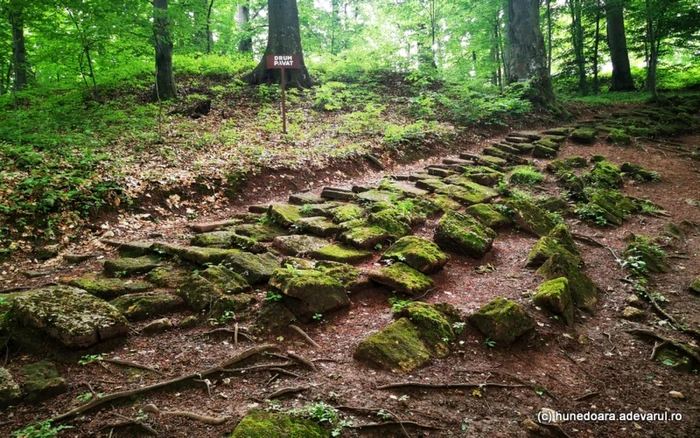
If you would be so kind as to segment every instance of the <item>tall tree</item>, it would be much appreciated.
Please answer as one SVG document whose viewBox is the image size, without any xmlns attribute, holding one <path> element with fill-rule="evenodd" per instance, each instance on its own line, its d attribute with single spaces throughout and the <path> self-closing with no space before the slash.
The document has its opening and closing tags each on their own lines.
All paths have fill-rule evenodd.
<svg viewBox="0 0 700 438">
<path fill-rule="evenodd" d="M 27 60 L 27 56 L 24 33 L 24 19 L 23 15 L 24 11 L 23 6 L 17 2 L 11 2 L 9 6 L 9 18 L 11 26 L 13 56 L 12 61 L 14 72 L 14 89 L 18 91 L 25 88 L 31 76 L 30 66 Z"/>
<path fill-rule="evenodd" d="M 253 43 L 249 31 L 250 11 L 247 3 L 238 3 L 236 11 L 236 18 L 237 30 L 243 34 L 238 43 L 238 52 L 252 52 L 253 48 Z"/>
<path fill-rule="evenodd" d="M 155 91 L 157 100 L 167 100 L 176 97 L 177 93 L 174 77 L 172 59 L 173 44 L 170 29 L 168 13 L 168 0 L 154 0 L 154 39 L 156 66 L 156 87 Z"/>
<path fill-rule="evenodd" d="M 630 67 L 625 31 L 623 8 L 623 0 L 607 0 L 605 6 L 607 26 L 607 38 L 613 70 L 610 91 L 632 91 L 635 89 Z"/>
<path fill-rule="evenodd" d="M 508 60 L 509 64 L 507 82 L 511 83 L 525 81 L 530 81 L 530 92 L 528 97 L 536 107 L 544 108 L 557 112 L 561 112 L 561 108 L 557 105 L 548 70 L 544 42 L 539 23 L 539 0 L 508 0 L 508 39 L 509 43 Z"/>
<path fill-rule="evenodd" d="M 578 75 L 579 81 L 578 85 L 579 91 L 585 91 L 587 87 L 585 59 L 584 52 L 584 35 L 582 19 L 583 15 L 583 9 L 582 0 L 567 0 L 571 19 L 571 32 L 572 44 L 574 51 L 574 56 L 576 68 Z"/>
<path fill-rule="evenodd" d="M 248 78 L 251 85 L 280 80 L 280 70 L 267 70 L 266 55 L 299 55 L 301 64 L 299 69 L 286 70 L 287 82 L 292 86 L 305 88 L 311 86 L 311 79 L 304 62 L 299 25 L 299 16 L 296 0 L 268 0 L 268 37 L 267 46 L 260 62 Z"/>
</svg>

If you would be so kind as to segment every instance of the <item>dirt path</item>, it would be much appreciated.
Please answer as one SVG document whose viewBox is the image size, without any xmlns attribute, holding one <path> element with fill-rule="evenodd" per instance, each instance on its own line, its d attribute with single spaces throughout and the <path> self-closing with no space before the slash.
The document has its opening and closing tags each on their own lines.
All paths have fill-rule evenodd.
<svg viewBox="0 0 700 438">
<path fill-rule="evenodd" d="M 151 403 L 163 410 L 192 411 L 211 416 L 229 416 L 233 419 L 216 426 L 177 416 L 150 416 L 144 421 L 164 437 L 227 436 L 250 408 L 268 406 L 262 400 L 280 388 L 304 386 L 308 389 L 300 394 L 282 397 L 278 406 L 287 409 L 321 401 L 330 405 L 381 410 L 383 414 L 341 408 L 342 415 L 355 425 L 380 422 L 398 415 L 402 420 L 432 426 L 432 430 L 408 424 L 366 428 L 344 428 L 341 436 L 527 436 L 532 433 L 548 436 L 595 437 L 690 437 L 700 435 L 697 407 L 699 378 L 648 359 L 654 344 L 631 336 L 624 331 L 639 325 L 619 318 L 633 290 L 609 249 L 579 245 L 587 273 L 602 290 L 595 313 L 579 313 L 572 329 L 534 307 L 529 295 L 542 281 L 524 262 L 537 239 L 518 230 L 499 233 L 492 250 L 481 261 L 453 254 L 447 268 L 434 275 L 435 288 L 421 300 L 431 303 L 449 302 L 467 316 L 496 295 L 521 303 L 536 320 L 535 332 L 509 347 L 487 346 L 482 335 L 469 326 L 459 336 L 450 356 L 401 376 L 353 360 L 352 353 L 359 340 L 391 323 L 390 290 L 374 286 L 351 294 L 351 308 L 323 316 L 322 321 L 301 326 L 320 347 L 311 347 L 290 329 L 258 340 L 278 344 L 282 352 L 294 352 L 315 361 L 316 371 L 294 368 L 295 377 L 279 373 L 255 372 L 212 377 L 210 389 L 203 382 L 156 391 L 79 416 L 61 436 L 138 436 L 144 429 L 105 427 L 126 418 L 143 418 L 138 410 Z M 205 323 L 189 329 L 180 328 L 150 336 L 139 332 L 150 320 L 131 324 L 130 336 L 121 344 L 65 354 L 11 348 L 7 368 L 12 371 L 43 358 L 53 360 L 69 385 L 68 391 L 40 405 L 22 404 L 3 413 L 0 423 L 2 437 L 37 420 L 49 418 L 79 404 L 78 397 L 92 390 L 104 394 L 157 382 L 165 378 L 157 373 L 101 362 L 78 366 L 79 357 L 105 351 L 105 357 L 122 359 L 155 368 L 172 377 L 209 367 L 254 344 L 242 338 L 236 345 L 231 335 L 210 336 Z M 698 200 L 698 162 L 654 148 L 652 142 L 628 147 L 611 146 L 601 141 L 589 147 L 566 142 L 558 157 L 603 155 L 617 165 L 630 160 L 662 175 L 658 183 L 626 183 L 624 193 L 650 199 L 670 213 L 669 219 L 635 215 L 619 227 L 594 228 L 574 217 L 564 219 L 571 231 L 593 237 L 620 255 L 626 246 L 624 239 L 629 233 L 655 236 L 663 223 L 687 220 L 700 224 L 700 209 L 687 200 Z M 686 290 L 691 280 L 700 276 L 700 235 L 696 230 L 674 247 L 667 248 L 672 272 L 652 276 L 650 286 L 669 300 L 666 310 L 693 327 L 700 326 L 700 301 Z M 185 243 L 191 234 L 183 220 L 153 222 L 135 215 L 120 215 L 105 229 L 121 240 L 153 238 Z M 523 423 L 545 408 L 565 413 L 679 413 L 682 421 L 566 421 L 560 428 Z M 59 276 L 100 270 L 100 258 L 70 266 L 57 259 L 39 268 L 55 270 L 53 275 L 28 280 L 18 274 L 33 267 L 24 261 L 4 268 L 4 288 L 33 286 L 57 280 Z M 418 381 L 432 384 L 465 383 L 523 384 L 528 387 L 457 389 L 414 389 L 378 390 L 378 386 L 402 381 Z M 391 170 L 392 175 L 408 175 L 443 160 L 439 157 Z M 375 185 L 386 172 L 369 172 L 362 177 L 343 182 L 342 186 Z M 114 256 L 114 250 L 96 240 L 81 250 L 105 257 Z M 562 193 L 550 173 L 537 190 L 541 195 Z M 226 218 L 242 209 L 231 208 L 197 218 L 197 223 Z M 414 229 L 415 235 L 431 237 L 437 217 Z M 648 307 L 644 324 L 653 328 L 659 321 Z M 700 142 L 700 136 L 686 136 L 675 140 L 691 146 Z M 469 145 L 461 152 L 478 153 L 487 143 Z M 192 314 L 190 310 L 167 315 L 177 322 Z M 677 332 L 656 326 L 658 332 L 689 341 Z M 260 203 L 285 202 L 287 194 L 281 193 Z M 496 270 L 479 275 L 474 268 L 490 264 Z M 379 257 L 380 253 L 359 267 L 371 269 Z M 534 159 L 534 164 L 543 171 L 548 160 Z M 672 398 L 670 391 L 682 392 L 684 399 Z M 329 182 L 317 181 L 315 193 Z M 258 290 L 258 299 L 265 297 L 266 288 Z M 343 175 L 333 175 L 335 181 L 343 181 Z"/>
</svg>

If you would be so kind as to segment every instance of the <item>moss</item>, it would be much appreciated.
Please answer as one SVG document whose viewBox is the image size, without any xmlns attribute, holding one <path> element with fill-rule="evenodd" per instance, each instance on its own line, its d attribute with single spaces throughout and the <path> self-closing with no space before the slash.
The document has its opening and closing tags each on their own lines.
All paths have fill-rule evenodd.
<svg viewBox="0 0 700 438">
<path fill-rule="evenodd" d="M 442 212 L 446 212 L 452 210 L 457 210 L 461 208 L 461 204 L 460 204 L 447 196 L 441 195 L 434 195 L 427 199 L 438 208 Z"/>
<path fill-rule="evenodd" d="M 485 166 L 471 166 L 464 169 L 463 175 L 469 179 L 479 184 L 486 186 L 494 186 L 503 179 L 504 175 L 502 172 Z"/>
<path fill-rule="evenodd" d="M 455 339 L 455 335 L 450 322 L 438 309 L 429 304 L 421 302 L 412 302 L 403 307 L 398 314 L 409 319 L 417 328 L 424 343 L 439 357 L 444 357 L 448 355 L 450 351 L 449 346 Z"/>
<path fill-rule="evenodd" d="M 29 402 L 39 402 L 63 393 L 67 391 L 68 387 L 64 378 L 61 377 L 53 363 L 48 361 L 42 361 L 35 363 L 26 365 L 19 369 L 18 374 L 23 377 L 23 388 L 25 395 L 24 399 Z"/>
<path fill-rule="evenodd" d="M 533 247 L 529 253 L 527 259 L 526 266 L 533 268 L 541 266 L 552 256 L 557 253 L 563 252 L 565 256 L 572 259 L 575 263 L 579 264 L 581 263 L 581 259 L 571 252 L 556 239 L 550 236 L 546 236 L 539 239 L 537 243 Z"/>
<path fill-rule="evenodd" d="M 695 294 L 700 294 L 700 278 L 694 278 L 688 287 L 689 291 Z"/>
<path fill-rule="evenodd" d="M 252 288 L 243 276 L 223 266 L 212 266 L 201 272 L 201 276 L 213 283 L 222 290 L 223 294 L 237 294 L 246 292 L 250 292 Z"/>
<path fill-rule="evenodd" d="M 331 433 L 313 421 L 297 418 L 287 414 L 267 412 L 259 409 L 253 409 L 246 414 L 229 437 L 230 438 L 329 438 Z"/>
<path fill-rule="evenodd" d="M 548 138 L 544 138 L 533 142 L 533 143 L 536 147 L 535 148 L 536 150 L 538 145 L 539 146 L 556 151 L 559 149 L 559 142 L 556 142 Z"/>
<path fill-rule="evenodd" d="M 344 286 L 337 280 L 318 270 L 278 269 L 273 274 L 270 280 L 269 285 L 282 293 L 287 298 L 283 301 L 291 311 L 300 319 L 305 322 L 311 322 L 315 314 L 324 314 L 350 305 Z"/>
<path fill-rule="evenodd" d="M 621 225 L 630 213 L 635 211 L 637 207 L 632 199 L 625 196 L 616 191 L 612 190 L 599 189 L 594 191 L 590 195 L 590 199 L 589 206 L 593 206 L 599 215 L 605 219 L 605 221 L 616 225 Z"/>
<path fill-rule="evenodd" d="M 538 287 L 536 292 L 533 297 L 533 301 L 537 306 L 545 308 L 562 317 L 567 325 L 572 326 L 574 321 L 574 306 L 569 287 L 569 283 L 566 277 L 560 277 L 545 282 Z"/>
<path fill-rule="evenodd" d="M 435 177 L 431 177 L 433 178 L 422 179 L 416 182 L 416 186 L 420 188 L 431 192 L 435 192 L 448 186 L 442 179 Z"/>
<path fill-rule="evenodd" d="M 636 180 L 644 182 L 653 182 L 659 180 L 659 174 L 656 172 L 645 170 L 642 166 L 628 162 L 624 162 L 619 169 L 627 175 L 634 177 Z"/>
<path fill-rule="evenodd" d="M 273 219 L 273 221 L 277 224 L 284 227 L 290 227 L 299 221 L 302 217 L 299 207 L 285 204 L 274 204 L 269 207 L 268 215 Z"/>
<path fill-rule="evenodd" d="M 430 359 L 430 354 L 420 337 L 420 333 L 408 318 L 401 318 L 377 333 L 360 342 L 352 356 L 357 360 L 370 362 L 376 366 L 399 373 L 409 372 L 427 363 Z"/>
<path fill-rule="evenodd" d="M 195 236 L 190 240 L 190 244 L 194 246 L 207 247 L 227 248 L 231 248 L 232 244 L 232 237 L 235 233 L 232 231 L 215 231 L 213 232 L 203 233 Z"/>
<path fill-rule="evenodd" d="M 489 204 L 476 204 L 469 207 L 465 210 L 469 215 L 473 216 L 486 226 L 493 229 L 497 229 L 506 228 L 513 225 L 513 221 L 507 216 L 495 209 L 493 205 Z"/>
<path fill-rule="evenodd" d="M 269 280 L 274 270 L 280 267 L 280 264 L 276 257 L 269 253 L 259 254 L 253 254 L 241 251 L 229 254 L 223 264 L 232 271 L 242 275 L 250 285 L 254 285 L 264 283 Z"/>
<path fill-rule="evenodd" d="M 694 366 L 692 359 L 676 350 L 672 347 L 662 347 L 657 352 L 655 359 L 658 363 L 671 368 L 677 371 L 689 373 L 693 370 Z"/>
<path fill-rule="evenodd" d="M 498 193 L 493 189 L 476 183 L 463 176 L 455 175 L 444 180 L 452 185 L 437 190 L 437 194 L 444 194 L 453 198 L 462 204 L 469 205 L 488 202 L 498 196 Z"/>
<path fill-rule="evenodd" d="M 595 142 L 598 132 L 597 130 L 593 128 L 582 127 L 575 130 L 571 133 L 571 137 L 572 141 L 582 144 L 592 144 Z"/>
<path fill-rule="evenodd" d="M 96 274 L 87 274 L 82 277 L 70 279 L 65 282 L 69 285 L 86 291 L 91 294 L 103 299 L 110 299 L 124 294 L 136 292 L 145 292 L 152 288 L 151 284 L 142 281 L 126 280 L 115 278 L 105 278 L 101 277 Z"/>
<path fill-rule="evenodd" d="M 118 244 L 118 252 L 121 257 L 138 257 L 148 255 L 152 253 L 153 242 L 143 241 L 135 241 L 131 242 L 126 242 Z"/>
<path fill-rule="evenodd" d="M 373 271 L 368 275 L 371 280 L 386 286 L 397 292 L 415 296 L 424 293 L 433 287 L 434 283 L 429 277 L 403 263 L 394 263 L 390 266 Z"/>
<path fill-rule="evenodd" d="M 313 259 L 338 262 L 343 263 L 349 263 L 353 264 L 362 262 L 372 257 L 372 253 L 368 251 L 360 250 L 337 244 L 332 244 L 311 252 L 310 255 Z"/>
<path fill-rule="evenodd" d="M 571 168 L 583 168 L 587 167 L 588 163 L 586 159 L 586 158 L 579 156 L 573 156 L 565 159 L 564 162 Z"/>
<path fill-rule="evenodd" d="M 390 191 L 376 190 L 372 189 L 374 190 L 370 190 L 358 193 L 355 196 L 359 203 L 391 202 L 402 198 L 404 196 L 402 194 L 396 193 Z"/>
<path fill-rule="evenodd" d="M 477 163 L 481 165 L 492 169 L 497 171 L 502 172 L 505 167 L 507 167 L 507 161 L 501 158 L 483 155 L 477 158 Z"/>
<path fill-rule="evenodd" d="M 254 331 L 265 333 L 276 333 L 285 330 L 296 318 L 292 312 L 280 301 L 263 301 L 261 308 L 257 315 L 254 326 Z"/>
<path fill-rule="evenodd" d="M 321 261 L 316 264 L 315 268 L 324 274 L 340 282 L 346 290 L 354 290 L 361 286 L 366 284 L 367 280 L 362 278 L 362 272 L 353 266 L 345 263 L 330 261 Z"/>
<path fill-rule="evenodd" d="M 146 280 L 157 286 L 167 288 L 175 288 L 184 281 L 186 280 L 188 273 L 180 269 L 177 269 L 170 266 L 156 268 L 146 275 Z"/>
<path fill-rule="evenodd" d="M 135 321 L 147 319 L 153 316 L 160 315 L 172 312 L 176 310 L 183 305 L 183 301 L 178 297 L 169 293 L 163 292 L 150 292 L 148 293 L 141 293 L 122 296 L 110 302 L 117 309 L 130 321 Z"/>
<path fill-rule="evenodd" d="M 183 283 L 177 291 L 177 295 L 182 298 L 189 307 L 198 312 L 210 310 L 216 301 L 223 297 L 223 291 L 215 284 L 199 275 L 193 274 L 187 281 Z"/>
<path fill-rule="evenodd" d="M 620 168 L 607 160 L 603 160 L 596 163 L 592 170 L 587 176 L 587 178 L 592 187 L 607 189 L 614 189 L 622 187 L 624 183 L 622 179 Z"/>
<path fill-rule="evenodd" d="M 4 368 L 0 367 L 0 408 L 4 408 L 8 406 L 13 405 L 19 400 L 22 394 L 19 385 L 15 381 L 10 373 Z"/>
<path fill-rule="evenodd" d="M 532 166 L 516 166 L 509 174 L 509 182 L 513 184 L 517 184 L 530 185 L 538 184 L 545 181 L 546 176 L 538 172 L 536 168 Z"/>
<path fill-rule="evenodd" d="M 555 226 L 553 230 L 550 232 L 549 237 L 555 239 L 557 243 L 565 248 L 570 252 L 575 255 L 579 255 L 579 251 L 574 239 L 567 226 L 563 223 L 562 223 Z"/>
<path fill-rule="evenodd" d="M 237 249 L 231 249 L 213 248 L 190 246 L 183 246 L 174 244 L 162 243 L 158 243 L 153 246 L 169 255 L 179 257 L 184 260 L 190 261 L 201 265 L 212 264 L 220 264 L 227 256 L 243 252 Z"/>
<path fill-rule="evenodd" d="M 256 305 L 258 301 L 256 295 L 249 293 L 243 293 L 241 294 L 224 296 L 219 299 L 212 305 L 211 310 L 208 316 L 215 320 L 231 312 L 237 315 L 244 313 Z"/>
<path fill-rule="evenodd" d="M 597 287 L 593 281 L 582 271 L 577 262 L 577 260 L 569 256 L 564 252 L 560 251 L 552 255 L 536 272 L 546 280 L 552 280 L 561 277 L 567 278 L 571 295 L 576 306 L 584 310 L 593 311 L 597 302 Z"/>
<path fill-rule="evenodd" d="M 529 233 L 540 237 L 548 235 L 556 225 L 547 212 L 539 207 L 531 201 L 524 199 L 510 199 L 505 203 L 510 209 L 514 211 L 514 219 L 520 228 Z"/>
<path fill-rule="evenodd" d="M 553 196 L 542 199 L 538 199 L 536 202 L 539 207 L 547 211 L 551 212 L 562 213 L 566 213 L 570 212 L 570 208 L 569 204 L 565 198 L 561 196 Z"/>
<path fill-rule="evenodd" d="M 626 257 L 632 257 L 645 263 L 645 271 L 652 273 L 667 273 L 670 269 L 666 261 L 667 255 L 658 246 L 654 245 L 650 239 L 643 236 L 637 236 L 634 241 L 627 246 L 623 254 Z"/>
<path fill-rule="evenodd" d="M 414 236 L 408 236 L 400 239 L 393 244 L 382 256 L 381 261 L 390 260 L 403 262 L 412 268 L 426 274 L 430 274 L 438 271 L 443 268 L 450 259 L 449 255 L 443 253 L 435 243 L 420 237 Z"/>
<path fill-rule="evenodd" d="M 612 128 L 609 132 L 607 139 L 608 142 L 619 145 L 627 145 L 631 144 L 631 138 L 624 130 Z"/>
<path fill-rule="evenodd" d="M 440 248 L 462 254 L 477 258 L 482 258 L 491 247 L 496 234 L 492 229 L 484 225 L 476 219 L 469 215 L 452 211 L 448 211 L 439 221 L 434 234 L 434 240 Z"/>
<path fill-rule="evenodd" d="M 556 157 L 557 153 L 556 149 L 551 148 L 540 144 L 536 144 L 534 148 L 532 153 L 534 158 L 551 158 Z"/>
<path fill-rule="evenodd" d="M 566 140 L 567 136 L 565 135 L 545 135 L 541 138 L 544 140 L 550 140 L 556 143 L 562 143 Z"/>
<path fill-rule="evenodd" d="M 520 305 L 515 302 L 501 297 L 497 297 L 483 306 L 467 318 L 470 324 L 477 328 L 481 333 L 493 341 L 507 345 L 512 343 L 520 336 L 534 328 L 534 319 L 524 311 Z"/>
<path fill-rule="evenodd" d="M 276 237 L 284 235 L 288 233 L 286 230 L 276 225 L 256 223 L 254 224 L 243 224 L 235 227 L 234 232 L 239 235 L 247 237 L 254 240 L 256 242 L 272 242 Z"/>
<path fill-rule="evenodd" d="M 104 263 L 104 271 L 109 276 L 114 276 L 118 275 L 127 276 L 146 273 L 160 266 L 158 259 L 146 256 L 141 256 L 143 257 L 130 258 L 107 259 Z"/>
<path fill-rule="evenodd" d="M 389 237 L 389 232 L 378 226 L 357 226 L 341 234 L 340 239 L 345 242 L 360 249 L 369 249 L 373 248 L 378 244 L 383 244 Z"/>
<path fill-rule="evenodd" d="M 310 217 L 301 219 L 296 225 L 300 227 L 304 232 L 308 232 L 317 236 L 324 237 L 333 237 L 339 233 L 341 229 L 338 225 L 324 217 Z"/>
<path fill-rule="evenodd" d="M 412 233 L 410 225 L 410 219 L 398 209 L 387 209 L 376 213 L 372 213 L 369 217 L 367 222 L 371 225 L 377 226 L 387 231 L 391 239 L 396 239 Z"/>
<path fill-rule="evenodd" d="M 333 216 L 333 220 L 338 223 L 340 223 L 363 218 L 366 214 L 366 210 L 361 207 L 354 204 L 346 204 L 332 210 Z"/>
</svg>

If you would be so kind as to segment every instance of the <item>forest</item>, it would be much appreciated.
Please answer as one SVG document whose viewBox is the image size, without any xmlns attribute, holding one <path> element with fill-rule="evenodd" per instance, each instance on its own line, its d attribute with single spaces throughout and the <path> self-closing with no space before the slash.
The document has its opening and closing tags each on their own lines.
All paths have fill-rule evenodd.
<svg viewBox="0 0 700 438">
<path fill-rule="evenodd" d="M 690 437 L 698 433 L 697 393 L 700 347 L 700 3 L 681 0 L 0 0 L 0 435 L 27 438 L 75 436 L 331 437 L 397 436 Z M 592 421 L 564 414 L 587 412 L 606 414 L 607 421 Z"/>
</svg>

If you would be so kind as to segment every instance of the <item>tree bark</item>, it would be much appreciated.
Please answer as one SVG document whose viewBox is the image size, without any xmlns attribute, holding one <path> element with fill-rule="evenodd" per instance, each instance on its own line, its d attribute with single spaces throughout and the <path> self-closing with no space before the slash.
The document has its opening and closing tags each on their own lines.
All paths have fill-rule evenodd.
<svg viewBox="0 0 700 438">
<path fill-rule="evenodd" d="M 168 0 L 154 0 L 154 40 L 156 64 L 156 83 L 155 96 L 156 100 L 167 100 L 177 96 L 177 90 L 175 84 L 172 61 L 172 56 L 173 44 L 170 32 L 170 23 L 167 15 L 168 5 Z"/>
<path fill-rule="evenodd" d="M 595 14 L 595 20 L 596 22 L 594 38 L 593 70 L 593 88 L 594 94 L 599 94 L 600 90 L 599 75 L 599 54 L 600 32 L 600 25 L 602 5 L 601 4 L 601 0 L 597 0 L 597 6 Z"/>
<path fill-rule="evenodd" d="M 287 84 L 295 87 L 306 88 L 311 86 L 311 79 L 304 62 L 299 25 L 298 10 L 296 0 L 268 0 L 268 17 L 269 21 L 267 46 L 260 62 L 254 71 L 247 78 L 249 83 L 256 84 L 276 82 L 281 79 L 280 70 L 267 70 L 266 55 L 299 55 L 301 65 L 299 69 L 292 70 L 286 69 Z"/>
<path fill-rule="evenodd" d="M 632 77 L 626 42 L 624 22 L 623 7 L 621 0 L 607 0 L 605 5 L 607 26 L 607 37 L 613 69 L 610 91 L 635 91 L 634 82 Z"/>
<path fill-rule="evenodd" d="M 547 27 L 547 66 L 548 72 L 551 76 L 552 52 L 552 34 L 553 36 L 552 27 L 552 19 L 551 0 L 546 0 Z"/>
<path fill-rule="evenodd" d="M 17 91 L 23 90 L 27 86 L 30 75 L 30 67 L 27 60 L 24 33 L 24 24 L 21 9 L 10 11 L 10 16 L 12 40 L 14 75 L 14 89 Z"/>
<path fill-rule="evenodd" d="M 238 46 L 238 52 L 252 52 L 253 48 L 253 44 L 252 39 L 248 32 L 249 28 L 250 12 L 247 4 L 238 4 L 236 16 L 237 30 L 245 34 L 243 36 L 239 41 Z"/>
<path fill-rule="evenodd" d="M 576 65 L 578 72 L 579 82 L 578 86 L 580 92 L 585 92 L 587 88 L 584 51 L 584 37 L 582 25 L 582 7 L 581 0 L 568 0 L 571 17 L 571 28 L 572 44 L 574 51 Z"/>
<path fill-rule="evenodd" d="M 647 39 L 649 47 L 649 56 L 647 64 L 647 71 L 646 88 L 652 95 L 652 100 L 658 101 L 657 80 L 658 48 L 658 44 L 655 32 L 655 26 L 652 14 L 650 0 L 646 0 L 647 18 Z"/>
<path fill-rule="evenodd" d="M 508 0 L 508 37 L 510 44 L 508 58 L 509 67 L 507 80 L 509 84 L 517 82 L 530 81 L 530 91 L 527 96 L 535 107 L 551 110 L 555 112 L 563 112 L 556 102 L 547 66 L 546 56 L 543 37 L 539 25 L 539 0 Z"/>
</svg>

